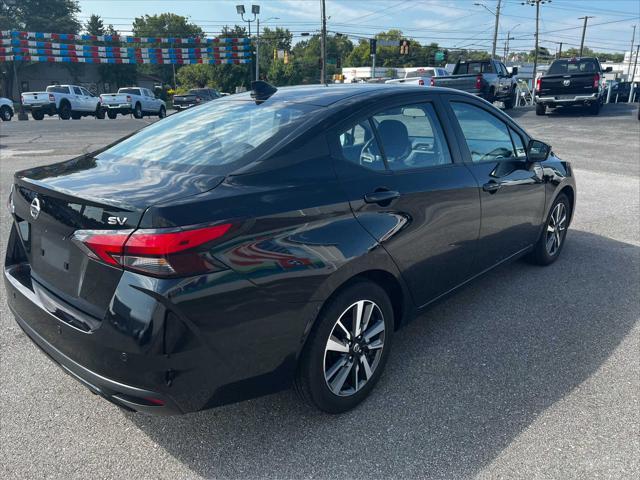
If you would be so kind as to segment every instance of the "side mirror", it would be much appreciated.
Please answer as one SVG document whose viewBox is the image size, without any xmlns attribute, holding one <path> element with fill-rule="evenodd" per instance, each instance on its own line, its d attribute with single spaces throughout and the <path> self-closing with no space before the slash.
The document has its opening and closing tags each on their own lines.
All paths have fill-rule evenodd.
<svg viewBox="0 0 640 480">
<path fill-rule="evenodd" d="M 518 74 L 518 67 L 512 67 L 511 77 L 517 76 Z"/>
<path fill-rule="evenodd" d="M 536 140 L 530 140 L 527 147 L 527 158 L 529 162 L 541 162 L 546 160 L 549 156 L 551 152 L 551 146 L 540 141 Z"/>
<path fill-rule="evenodd" d="M 613 70 L 614 69 L 610 66 L 609 66 L 605 68 L 605 72 L 612 72 Z"/>
</svg>

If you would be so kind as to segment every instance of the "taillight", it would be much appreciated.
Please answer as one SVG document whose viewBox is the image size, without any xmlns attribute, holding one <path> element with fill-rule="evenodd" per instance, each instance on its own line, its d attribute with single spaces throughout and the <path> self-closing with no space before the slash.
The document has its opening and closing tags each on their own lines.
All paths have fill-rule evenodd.
<svg viewBox="0 0 640 480">
<path fill-rule="evenodd" d="M 132 99 L 130 95 L 127 95 L 126 97 L 126 101 L 129 103 L 131 103 Z"/>
<path fill-rule="evenodd" d="M 599 73 L 596 73 L 594 76 L 593 88 L 599 88 L 600 81 L 600 77 Z"/>
<path fill-rule="evenodd" d="M 434 86 L 436 85 L 435 78 L 436 77 L 431 77 L 430 82 L 430 86 Z"/>
<path fill-rule="evenodd" d="M 426 85 L 425 84 L 423 79 L 419 79 L 418 84 L 418 85 L 422 86 Z"/>
<path fill-rule="evenodd" d="M 212 256 L 208 248 L 209 243 L 224 236 L 230 228 L 231 223 L 185 230 L 181 229 L 131 230 L 80 230 L 75 232 L 72 239 L 87 255 L 94 259 L 110 265 L 159 277 L 175 277 L 195 275 L 219 270 L 225 267 Z"/>
<path fill-rule="evenodd" d="M 479 90 L 482 88 L 482 75 L 477 75 L 475 84 L 475 88 Z"/>
<path fill-rule="evenodd" d="M 51 102 L 55 102 L 55 97 L 54 95 L 50 93 L 48 96 L 49 97 L 49 101 Z"/>
<path fill-rule="evenodd" d="M 541 77 L 538 77 L 536 81 L 536 91 L 539 92 L 541 91 Z"/>
</svg>

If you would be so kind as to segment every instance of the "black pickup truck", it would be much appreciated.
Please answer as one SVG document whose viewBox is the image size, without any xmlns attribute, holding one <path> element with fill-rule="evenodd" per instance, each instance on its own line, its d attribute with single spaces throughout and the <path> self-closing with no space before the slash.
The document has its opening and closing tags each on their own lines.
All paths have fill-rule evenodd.
<svg viewBox="0 0 640 480">
<path fill-rule="evenodd" d="M 583 57 L 579 58 L 566 58 L 553 61 L 546 74 L 537 78 L 535 92 L 536 115 L 545 115 L 547 107 L 552 107 L 571 105 L 581 105 L 589 109 L 594 115 L 598 114 L 604 101 L 606 91 L 603 85 L 604 73 L 611 71 L 611 67 L 603 69 L 598 59 L 593 57 Z"/>
<path fill-rule="evenodd" d="M 478 96 L 492 103 L 496 101 L 503 101 L 506 110 L 514 106 L 517 81 L 515 77 L 519 70 L 514 66 L 510 74 L 503 63 L 496 60 L 461 60 L 456 63 L 452 76 L 431 77 L 431 86 L 446 87 L 464 91 Z"/>
</svg>

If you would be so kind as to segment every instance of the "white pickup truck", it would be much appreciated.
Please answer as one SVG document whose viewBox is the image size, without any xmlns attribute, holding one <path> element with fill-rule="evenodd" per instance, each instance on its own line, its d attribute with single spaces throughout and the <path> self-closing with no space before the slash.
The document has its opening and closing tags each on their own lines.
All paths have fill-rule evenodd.
<svg viewBox="0 0 640 480">
<path fill-rule="evenodd" d="M 405 77 L 400 79 L 387 80 L 385 83 L 390 84 L 402 84 L 426 86 L 431 86 L 431 77 L 445 76 L 449 75 L 444 68 L 438 67 L 427 67 L 425 68 L 418 68 L 409 70 L 405 73 Z"/>
<path fill-rule="evenodd" d="M 150 89 L 139 87 L 127 87 L 125 88 L 120 88 L 117 93 L 103 94 L 100 97 L 102 104 L 105 109 L 107 114 L 110 119 L 115 119 L 118 114 L 128 115 L 132 113 L 135 118 L 141 118 L 145 115 L 158 115 L 160 119 L 166 117 L 166 106 L 164 101 L 155 97 L 154 93 Z"/>
<path fill-rule="evenodd" d="M 79 119 L 84 116 L 94 116 L 99 119 L 104 119 L 104 111 L 101 106 L 100 99 L 92 94 L 83 87 L 72 85 L 52 85 L 47 87 L 45 92 L 26 92 L 21 95 L 21 101 L 25 110 L 30 110 L 33 118 L 36 120 L 42 120 L 45 114 L 51 116 L 58 114 L 60 119 L 67 120 L 70 118 Z"/>
</svg>

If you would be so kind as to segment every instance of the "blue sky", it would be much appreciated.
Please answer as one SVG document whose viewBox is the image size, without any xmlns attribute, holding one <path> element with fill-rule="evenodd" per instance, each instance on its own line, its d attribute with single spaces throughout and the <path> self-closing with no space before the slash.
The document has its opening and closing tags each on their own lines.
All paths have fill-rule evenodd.
<svg viewBox="0 0 640 480">
<path fill-rule="evenodd" d="M 464 47 L 491 50 L 494 16 L 481 6 L 474 6 L 477 0 L 326 0 L 329 31 L 347 33 L 355 40 L 391 28 L 399 28 L 409 37 L 415 38 L 422 43 L 437 42 L 446 48 Z M 585 44 L 598 51 L 611 52 L 629 50 L 633 25 L 637 23 L 636 44 L 640 38 L 640 0 L 554 0 L 541 6 L 540 39 L 542 45 L 555 52 L 559 42 L 564 42 L 563 49 L 579 46 L 583 21 L 577 18 L 586 15 L 595 17 L 590 19 Z M 169 12 L 187 16 L 212 36 L 219 32 L 222 25 L 240 23 L 234 5 L 244 2 L 249 12 L 250 0 L 80 0 L 82 21 L 93 13 L 101 15 L 106 23 L 110 23 L 123 33 L 129 33 L 132 19 L 139 15 Z M 289 27 L 299 41 L 301 32 L 316 32 L 320 27 L 320 0 L 254 0 L 261 8 L 261 25 Z M 511 33 L 511 50 L 529 50 L 533 48 L 535 24 L 535 7 L 520 4 L 524 0 L 502 0 L 502 12 L 499 33 L 499 53 L 509 30 Z M 497 0 L 483 0 L 484 5 L 495 11 Z"/>
</svg>

